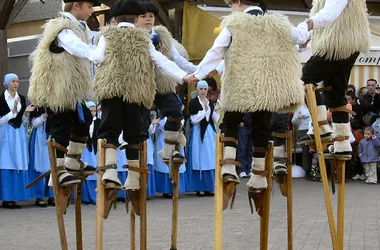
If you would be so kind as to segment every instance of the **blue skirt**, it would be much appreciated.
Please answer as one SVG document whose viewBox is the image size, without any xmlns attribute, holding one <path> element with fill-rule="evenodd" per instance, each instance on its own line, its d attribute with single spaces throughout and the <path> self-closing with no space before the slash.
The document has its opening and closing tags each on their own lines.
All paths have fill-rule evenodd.
<svg viewBox="0 0 380 250">
<path fill-rule="evenodd" d="M 53 197 L 54 195 L 54 193 L 52 189 L 50 191 L 49 185 L 48 187 L 49 176 L 41 180 L 37 183 L 31 187 L 29 189 L 30 198 L 36 198 Z M 43 173 L 38 172 L 34 170 L 34 168 L 29 167 L 28 173 L 29 179 L 29 181 L 32 181 L 42 175 Z"/>
<path fill-rule="evenodd" d="M 149 174 L 148 177 L 147 194 L 147 196 L 155 196 L 156 194 L 156 186 L 155 177 L 155 173 L 153 165 L 149 164 L 148 165 Z"/>
<path fill-rule="evenodd" d="M 213 170 L 207 170 L 205 171 L 193 170 L 189 168 L 188 167 L 186 173 L 187 177 L 187 181 L 186 186 L 187 184 L 187 190 L 185 191 L 192 192 L 205 191 L 214 192 L 215 175 L 215 171 Z"/>
<path fill-rule="evenodd" d="M 155 172 L 156 192 L 161 193 L 169 194 L 173 193 L 173 187 L 168 173 L 164 173 L 156 171 Z M 186 175 L 185 173 L 181 173 L 179 177 L 180 179 L 179 193 L 185 193 L 186 189 Z"/>
<path fill-rule="evenodd" d="M 96 191 L 97 181 L 95 180 L 86 180 L 82 185 L 82 201 L 88 203 L 96 204 Z"/>
<path fill-rule="evenodd" d="M 5 201 L 21 201 L 25 200 L 25 201 L 30 199 L 30 194 L 29 189 L 25 189 L 25 187 L 29 181 L 28 175 L 28 171 L 22 171 L 2 169 L 0 171 L 0 200 Z"/>
</svg>

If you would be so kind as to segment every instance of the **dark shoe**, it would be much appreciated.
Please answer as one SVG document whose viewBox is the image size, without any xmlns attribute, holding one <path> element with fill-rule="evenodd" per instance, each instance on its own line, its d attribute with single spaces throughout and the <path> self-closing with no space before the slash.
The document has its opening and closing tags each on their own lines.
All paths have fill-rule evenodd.
<svg viewBox="0 0 380 250">
<path fill-rule="evenodd" d="M 124 198 L 118 197 L 117 200 L 118 203 L 125 203 L 126 201 L 126 199 Z"/>
<path fill-rule="evenodd" d="M 39 207 L 47 207 L 47 204 L 42 200 L 44 199 L 38 198 L 37 198 L 35 202 L 35 205 Z"/>
<path fill-rule="evenodd" d="M 197 193 L 196 191 L 196 196 L 199 197 L 203 197 L 206 195 L 198 191 Z"/>
<path fill-rule="evenodd" d="M 15 208 L 12 203 L 13 202 L 9 202 L 3 201 L 2 206 L 3 208 L 10 209 L 15 209 Z"/>
<path fill-rule="evenodd" d="M 17 209 L 21 209 L 21 206 L 17 204 L 17 203 L 13 201 L 13 202 L 10 203 L 12 204 L 13 208 Z"/>
<path fill-rule="evenodd" d="M 55 206 L 55 203 L 54 198 L 49 198 L 47 202 L 47 205 L 50 206 Z"/>
<path fill-rule="evenodd" d="M 173 195 L 169 193 L 164 193 L 163 196 L 164 198 L 171 199 L 173 198 Z"/>
<path fill-rule="evenodd" d="M 204 195 L 208 197 L 214 197 L 214 193 L 213 192 L 205 191 L 204 190 Z"/>
</svg>

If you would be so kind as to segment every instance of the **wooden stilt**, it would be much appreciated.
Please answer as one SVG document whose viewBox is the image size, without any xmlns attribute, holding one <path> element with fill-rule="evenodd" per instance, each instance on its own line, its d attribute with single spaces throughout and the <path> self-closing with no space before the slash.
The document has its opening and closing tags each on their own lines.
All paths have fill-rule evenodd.
<svg viewBox="0 0 380 250">
<path fill-rule="evenodd" d="M 81 184 L 75 186 L 75 213 L 76 233 L 76 240 L 77 250 L 83 250 L 82 233 L 82 223 L 81 208 L 82 188 L 82 184 L 86 177 L 85 176 L 82 180 Z"/>
<path fill-rule="evenodd" d="M 337 178 L 339 182 L 338 187 L 338 207 L 337 224 L 338 222 L 337 229 L 338 239 L 339 245 L 341 250 L 343 250 L 344 246 L 344 218 L 345 198 L 345 161 L 341 160 L 335 160 L 335 165 L 337 169 L 338 174 L 338 178 Z"/>
<path fill-rule="evenodd" d="M 140 175 L 140 229 L 140 250 L 146 250 L 147 248 L 147 209 L 146 205 L 147 197 L 147 174 L 144 173 Z M 147 142 L 145 141 L 140 143 L 143 145 L 142 150 L 140 150 L 140 168 L 143 168 L 147 169 Z"/>
<path fill-rule="evenodd" d="M 214 250 L 222 250 L 222 241 L 223 221 L 223 181 L 221 177 L 221 165 L 220 163 L 223 158 L 223 144 L 221 141 L 224 135 L 218 134 L 216 140 L 216 152 L 215 181 L 214 204 Z"/>
<path fill-rule="evenodd" d="M 179 189 L 179 171 L 180 165 L 184 162 L 182 161 L 178 162 L 174 161 L 171 161 L 172 166 L 171 169 L 172 174 L 171 174 L 173 189 L 173 195 L 172 200 L 173 198 L 172 205 L 172 227 L 171 242 L 171 246 L 170 250 L 177 250 L 177 246 L 178 218 L 178 209 Z"/>
<path fill-rule="evenodd" d="M 135 212 L 133 206 L 130 206 L 130 248 L 131 250 L 135 250 L 136 248 L 136 231 L 135 216 Z M 128 202 L 127 199 L 126 202 Z"/>
<path fill-rule="evenodd" d="M 98 173 L 97 183 L 97 187 L 96 191 L 97 195 L 96 212 L 96 250 L 102 250 L 103 248 L 103 217 L 104 213 L 105 193 L 105 189 L 103 184 L 101 180 L 102 180 L 103 173 L 102 171 Z M 105 152 L 104 145 L 106 144 L 106 140 L 102 139 L 98 139 L 98 166 L 105 166 Z"/>
<path fill-rule="evenodd" d="M 292 186 L 292 152 L 293 144 L 292 137 L 292 133 L 290 130 L 289 135 L 289 136 L 287 140 L 287 217 L 288 237 L 288 250 L 293 250 L 293 213 L 292 209 L 293 207 Z"/>
<path fill-rule="evenodd" d="M 323 153 L 322 141 L 321 141 L 319 125 L 317 115 L 317 107 L 313 84 L 306 84 L 306 95 L 308 106 L 311 116 L 313 125 L 315 140 L 316 147 L 318 155 L 318 161 L 320 166 L 320 170 L 325 200 L 329 225 L 330 229 L 333 248 L 335 250 L 340 250 L 338 242 L 337 234 L 333 212 L 331 196 L 329 191 L 329 187 L 328 182 L 326 171 L 325 161 Z"/>
<path fill-rule="evenodd" d="M 262 215 L 260 219 L 260 250 L 267 250 L 268 248 L 268 232 L 269 226 L 270 204 L 270 198 L 272 187 L 272 180 L 273 158 L 273 141 L 268 142 L 268 150 L 266 154 L 265 161 L 266 172 L 267 170 L 268 172 L 267 179 L 268 185 L 267 189 L 263 190 L 263 200 L 262 205 L 263 203 Z"/>
<path fill-rule="evenodd" d="M 60 237 L 61 249 L 64 250 L 68 250 L 65 228 L 64 219 L 64 215 L 68 202 L 68 198 L 71 194 L 72 187 L 60 188 L 59 186 L 57 174 L 55 169 L 57 164 L 56 157 L 56 150 L 53 145 L 54 140 L 48 140 L 47 142 L 49 154 L 51 174 L 52 174 L 52 178 L 54 194 L 56 206 L 56 213 Z"/>
</svg>

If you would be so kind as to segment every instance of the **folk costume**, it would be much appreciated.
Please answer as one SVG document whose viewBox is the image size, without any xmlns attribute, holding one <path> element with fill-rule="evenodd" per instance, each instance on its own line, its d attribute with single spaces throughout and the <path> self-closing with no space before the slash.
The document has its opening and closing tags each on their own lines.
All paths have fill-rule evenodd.
<svg viewBox="0 0 380 250">
<path fill-rule="evenodd" d="M 47 119 L 46 114 L 46 108 L 36 108 L 32 113 L 31 111 L 29 118 L 33 128 L 29 141 L 29 180 L 33 180 L 37 178 L 41 175 L 50 170 L 50 165 L 48 149 L 46 141 L 50 138 L 50 120 Z M 35 204 L 38 206 L 46 206 L 42 199 L 45 197 L 48 197 L 52 200 L 54 196 L 53 191 L 49 188 L 48 183 L 49 177 L 46 177 L 45 179 L 37 183 L 30 188 L 30 197 L 37 199 Z"/>
<path fill-rule="evenodd" d="M 108 144 L 105 153 L 106 169 L 102 179 L 107 189 L 122 185 L 117 175 L 117 155 L 118 137 L 123 131 L 123 140 L 130 145 L 135 145 L 148 139 L 149 115 L 156 91 L 156 84 L 154 78 L 154 71 L 155 65 L 180 84 L 187 74 L 155 49 L 148 33 L 140 29 L 136 29 L 132 23 L 121 22 L 117 25 L 107 26 L 101 29 L 102 35 L 99 40 L 96 52 L 98 58 L 95 62 L 98 66 L 96 71 L 94 89 L 96 96 L 102 107 L 102 118 L 97 137 L 106 139 Z M 131 171 L 131 168 L 140 168 L 139 155 L 138 149 L 127 148 L 126 153 L 129 169 L 127 178 L 124 184 L 127 194 L 133 205 L 138 201 L 140 185 L 140 172 Z M 125 15 L 137 16 L 146 13 L 146 9 L 137 2 L 132 0 L 118 0 L 111 10 L 114 17 Z"/>
<path fill-rule="evenodd" d="M 302 23 L 296 28 L 292 26 L 287 17 L 280 14 L 274 14 L 264 15 L 262 8 L 255 6 L 250 6 L 242 12 L 234 12 L 223 21 L 224 28 L 216 39 L 213 46 L 199 65 L 194 75 L 198 79 L 202 79 L 210 72 L 215 69 L 224 57 L 225 61 L 225 67 L 222 77 L 221 107 L 225 110 L 223 123 L 226 137 L 238 138 L 238 129 L 245 112 L 252 112 L 252 121 L 251 134 L 254 146 L 252 168 L 253 174 L 247 184 L 249 192 L 259 192 L 267 187 L 266 177 L 261 174 L 265 172 L 265 158 L 268 142 L 271 136 L 270 121 L 272 112 L 280 112 L 285 113 L 296 109 L 304 103 L 304 89 L 299 78 L 301 73 L 300 62 L 294 43 L 305 43 L 309 35 L 306 23 Z M 239 183 L 239 178 L 236 172 L 236 164 L 223 164 L 221 174 L 225 186 Z M 223 160 L 235 161 L 237 143 L 229 141 L 224 144 Z"/>
<path fill-rule="evenodd" d="M 206 106 L 202 101 L 198 95 L 197 97 L 191 100 L 189 106 L 189 111 L 191 122 L 191 132 L 188 147 L 189 153 L 188 153 L 187 176 L 188 183 L 187 190 L 191 192 L 204 192 L 207 194 L 214 191 L 215 175 L 216 132 L 215 126 L 216 125 L 220 117 L 219 113 L 215 109 L 215 103 L 209 99 Z M 197 89 L 204 87 L 208 88 L 207 82 L 203 80 L 197 83 Z"/>
<path fill-rule="evenodd" d="M 325 104 L 320 96 L 320 94 L 316 93 L 318 116 L 318 121 L 325 125 L 320 125 L 321 137 L 328 139 L 340 137 L 346 138 L 343 140 L 334 142 L 334 145 L 329 147 L 331 153 L 338 154 L 344 156 L 351 157 L 352 148 L 348 139 L 350 130 L 349 115 L 346 108 L 347 102 L 345 95 L 349 81 L 351 71 L 360 52 L 367 52 L 370 47 L 370 32 L 366 4 L 366 0 L 314 0 L 310 16 L 314 24 L 311 41 L 312 56 L 304 66 L 302 79 L 305 84 L 311 83 L 316 84 L 323 81 L 324 86 L 332 87 L 332 90 L 324 93 Z M 313 130 L 309 130 L 305 137 L 300 138 L 299 143 L 304 143 L 315 140 Z M 327 110 L 326 105 L 332 111 L 333 129 L 326 123 L 327 117 Z"/>
<path fill-rule="evenodd" d="M 82 153 L 86 146 L 87 138 L 92 119 L 92 115 L 84 103 L 85 100 L 90 98 L 91 85 L 90 60 L 92 60 L 92 48 L 87 44 L 88 40 L 85 23 L 78 20 L 70 13 L 66 12 L 58 18 L 50 20 L 44 25 L 43 35 L 40 40 L 36 50 L 33 54 L 30 84 L 28 96 L 30 100 L 35 106 L 47 108 L 49 116 L 51 120 L 51 137 L 58 144 L 63 147 L 68 149 L 66 156 L 62 150 L 57 150 L 57 164 L 56 169 L 60 186 L 67 186 L 79 183 L 80 179 L 71 175 L 66 171 L 83 171 L 90 174 L 95 173 L 95 168 L 84 163 L 79 160 Z M 90 2 L 98 3 L 95 0 Z"/>
<path fill-rule="evenodd" d="M 170 154 L 175 150 L 175 143 L 179 143 L 184 147 L 186 143 L 186 139 L 183 133 L 180 131 L 181 127 L 181 121 L 183 118 L 182 109 L 182 105 L 178 102 L 178 98 L 176 94 L 176 90 L 177 82 L 164 75 L 156 68 L 155 75 L 155 79 L 157 86 L 157 92 L 154 100 L 155 106 L 161 111 L 162 117 L 160 118 L 168 117 L 165 127 L 165 141 L 164 148 L 159 153 L 163 159 L 168 159 Z M 187 51 L 179 47 L 179 43 L 176 43 L 171 34 L 165 26 L 154 26 L 151 33 L 152 42 L 156 49 L 158 51 L 174 62 L 183 70 L 188 73 L 194 73 L 198 68 L 185 58 Z M 148 13 L 153 13 L 156 17 L 159 13 L 158 7 L 150 3 L 142 3 L 142 5 L 146 7 Z M 178 152 L 173 153 L 173 157 L 180 158 L 184 157 Z"/>
<path fill-rule="evenodd" d="M 27 133 L 27 127 L 28 119 L 24 114 L 26 107 L 26 98 L 16 92 L 13 97 L 7 89 L 4 92 L 0 94 L 0 198 L 3 202 L 2 206 L 6 208 L 22 208 L 14 201 L 25 200 L 29 200 L 30 196 L 29 191 L 24 189 L 25 185 L 27 185 L 29 180 L 28 175 L 28 156 Z M 4 76 L 4 85 L 6 88 L 14 78 L 18 78 L 18 76 L 12 73 L 10 73 Z M 17 107 L 14 107 L 16 99 L 18 102 Z"/>
</svg>

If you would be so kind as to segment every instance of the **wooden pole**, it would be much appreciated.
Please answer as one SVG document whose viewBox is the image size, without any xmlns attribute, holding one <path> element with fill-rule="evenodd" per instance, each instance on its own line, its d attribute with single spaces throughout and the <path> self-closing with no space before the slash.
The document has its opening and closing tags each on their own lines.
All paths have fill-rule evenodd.
<svg viewBox="0 0 380 250">
<path fill-rule="evenodd" d="M 147 174 L 140 174 L 140 206 L 140 250 L 146 250 L 147 248 L 147 208 L 146 204 L 147 194 Z M 147 142 L 145 141 L 141 143 L 143 144 L 143 150 L 140 151 L 140 167 L 146 169 L 147 167 Z"/>
<path fill-rule="evenodd" d="M 273 157 L 273 141 L 268 142 L 268 150 L 266 154 L 265 161 L 266 172 L 267 170 L 268 172 L 267 179 L 268 185 L 267 189 L 264 190 L 263 199 L 263 214 L 261 218 L 260 219 L 260 250 L 267 250 L 268 248 L 268 234 L 269 226 L 270 204 L 270 198 L 272 187 L 272 179 Z"/>
<path fill-rule="evenodd" d="M 135 214 L 134 208 L 131 204 L 130 209 L 130 248 L 131 250 L 135 250 L 136 244 L 135 236 L 136 234 Z M 126 202 L 128 202 L 127 199 Z"/>
<path fill-rule="evenodd" d="M 287 159 L 288 157 L 287 166 L 288 170 L 287 175 L 287 210 L 288 242 L 288 250 L 293 250 L 293 214 L 292 210 L 293 206 L 292 187 L 292 162 L 293 164 L 292 157 L 292 152 L 293 144 L 292 137 L 292 133 L 290 130 L 289 135 L 287 139 Z"/>
<path fill-rule="evenodd" d="M 221 141 L 223 135 L 219 134 L 216 139 L 216 150 L 215 173 L 215 181 L 214 204 L 214 250 L 222 250 L 222 242 L 223 222 L 223 182 L 221 177 L 221 168 L 220 161 L 222 160 L 223 152 L 223 144 Z"/>
<path fill-rule="evenodd" d="M 337 234 L 333 212 L 331 196 L 329 190 L 329 188 L 323 151 L 322 143 L 320 135 L 320 131 L 318 123 L 317 112 L 317 107 L 314 88 L 314 84 L 306 84 L 306 95 L 308 106 L 311 116 L 313 125 L 315 140 L 316 147 L 318 155 L 318 159 L 322 181 L 326 207 L 330 230 L 333 248 L 335 250 L 341 250 L 338 243 Z"/>
<path fill-rule="evenodd" d="M 173 191 L 172 212 L 172 225 L 171 246 L 171 250 L 177 250 L 177 239 L 178 219 L 178 209 L 179 189 L 179 168 L 181 164 L 182 163 L 170 161 L 175 165 L 172 168 L 173 173 L 172 178 Z"/>
<path fill-rule="evenodd" d="M 105 193 L 105 189 L 103 184 L 102 181 L 103 172 L 99 172 L 97 177 L 97 192 L 96 213 L 96 250 L 102 250 L 103 248 L 103 225 L 104 219 L 103 217 L 104 213 Z M 106 140 L 104 139 L 98 139 L 97 148 L 98 146 L 98 166 L 105 166 L 105 154 L 104 145 L 106 144 Z"/>
<path fill-rule="evenodd" d="M 345 161 L 341 160 L 337 160 L 336 159 L 335 164 L 338 170 L 339 169 L 338 173 L 341 175 L 339 179 L 341 180 L 339 184 L 338 191 L 338 208 L 337 223 L 338 221 L 337 229 L 338 239 L 339 245 L 341 250 L 343 250 L 344 246 L 344 222 L 345 194 Z"/>
<path fill-rule="evenodd" d="M 82 178 L 82 182 L 79 184 L 75 186 L 75 212 L 76 232 L 76 240 L 77 250 L 83 250 L 82 233 L 82 225 L 81 206 L 81 202 L 82 194 L 81 196 L 82 190 L 82 184 L 84 179 L 83 178 L 85 177 L 80 177 Z"/>
<path fill-rule="evenodd" d="M 61 249 L 64 250 L 68 250 L 68 248 L 65 229 L 64 219 L 63 214 L 64 216 L 64 211 L 62 211 L 62 204 L 61 206 L 62 199 L 59 197 L 64 194 L 64 192 L 63 188 L 59 188 L 58 177 L 57 178 L 56 167 L 56 151 L 52 145 L 52 140 L 48 140 L 47 142 L 49 154 L 50 163 L 50 167 L 52 176 L 53 187 L 56 206 L 56 213 L 60 237 Z"/>
</svg>

